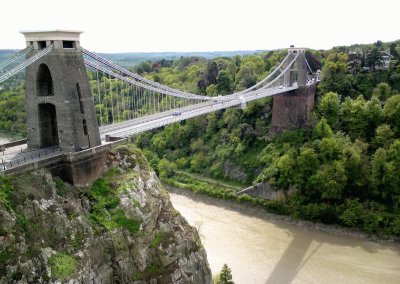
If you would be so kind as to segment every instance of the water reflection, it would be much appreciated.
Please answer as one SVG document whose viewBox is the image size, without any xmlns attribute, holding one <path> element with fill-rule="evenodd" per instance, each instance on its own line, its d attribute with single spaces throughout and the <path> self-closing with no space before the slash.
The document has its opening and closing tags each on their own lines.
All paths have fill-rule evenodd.
<svg viewBox="0 0 400 284">
<path fill-rule="evenodd" d="M 179 195 L 171 192 L 171 199 L 174 205 L 189 222 L 200 230 L 203 243 L 207 251 L 209 261 L 213 273 L 217 273 L 225 262 L 231 267 L 235 283 L 341 283 L 399 283 L 400 275 L 400 248 L 388 246 L 346 236 L 335 235 L 311 229 L 306 229 L 266 217 L 265 211 L 256 208 L 235 203 L 222 201 L 199 195 L 195 195 L 187 191 L 179 191 Z"/>
</svg>

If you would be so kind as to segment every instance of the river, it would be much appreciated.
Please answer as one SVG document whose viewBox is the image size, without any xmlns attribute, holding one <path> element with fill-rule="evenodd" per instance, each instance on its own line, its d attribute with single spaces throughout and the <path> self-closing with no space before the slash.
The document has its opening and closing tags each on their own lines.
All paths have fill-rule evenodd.
<svg viewBox="0 0 400 284">
<path fill-rule="evenodd" d="M 311 228 L 304 228 L 269 217 L 260 209 L 256 209 L 243 205 L 194 194 L 190 192 L 171 190 L 170 195 L 173 206 L 185 217 L 190 224 L 198 228 L 204 246 L 207 252 L 209 263 L 213 274 L 218 273 L 225 262 L 232 270 L 233 280 L 238 284 L 244 284 L 327 283 L 400 283 L 400 247 L 383 244 L 344 235 L 338 235 Z"/>
</svg>

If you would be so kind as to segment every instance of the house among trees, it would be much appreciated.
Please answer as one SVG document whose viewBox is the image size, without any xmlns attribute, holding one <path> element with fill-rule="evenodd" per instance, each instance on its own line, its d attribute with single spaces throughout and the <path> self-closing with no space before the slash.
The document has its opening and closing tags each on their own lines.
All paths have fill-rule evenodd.
<svg viewBox="0 0 400 284">
<path fill-rule="evenodd" d="M 384 51 L 380 51 L 375 48 L 374 49 L 367 51 L 359 49 L 354 50 L 348 52 L 348 69 L 352 74 L 356 74 L 360 71 L 368 71 L 385 70 L 389 68 L 391 61 L 395 59 L 395 56 L 391 55 L 390 50 Z"/>
<path fill-rule="evenodd" d="M 393 58 L 395 57 L 390 54 L 390 50 L 386 50 L 388 51 L 381 51 L 381 58 L 380 63 L 376 65 L 376 69 L 379 70 L 384 70 L 389 68 L 391 60 L 395 59 Z"/>
</svg>

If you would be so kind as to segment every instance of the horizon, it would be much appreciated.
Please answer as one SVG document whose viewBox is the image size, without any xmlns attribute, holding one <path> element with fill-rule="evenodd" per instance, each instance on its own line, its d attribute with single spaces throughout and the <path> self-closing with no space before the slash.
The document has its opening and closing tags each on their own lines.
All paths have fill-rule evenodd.
<svg viewBox="0 0 400 284">
<path fill-rule="evenodd" d="M 92 50 L 95 52 L 102 54 L 130 54 L 134 53 L 141 54 L 139 53 L 146 54 L 152 54 L 171 53 L 175 53 L 179 54 L 184 53 L 207 53 L 230 52 L 263 52 L 274 51 L 289 48 L 289 47 L 284 47 L 272 49 L 251 49 L 243 50 L 239 49 L 235 50 L 188 50 L 179 51 L 169 50 L 163 51 L 165 50 L 157 51 L 119 51 L 115 52 L 111 51 L 100 51 Z M 380 40 L 384 43 L 390 43 L 400 41 L 400 37 L 399 39 L 385 41 L 378 39 L 372 42 L 360 43 L 353 43 L 342 45 L 335 45 L 329 48 L 323 49 L 325 48 L 318 49 L 310 47 L 305 47 L 301 46 L 300 48 L 304 48 L 314 50 L 329 50 L 335 48 L 344 46 L 349 47 L 357 45 L 371 45 L 375 43 Z M 0 50 L 19 50 L 23 48 L 0 48 Z"/>
</svg>

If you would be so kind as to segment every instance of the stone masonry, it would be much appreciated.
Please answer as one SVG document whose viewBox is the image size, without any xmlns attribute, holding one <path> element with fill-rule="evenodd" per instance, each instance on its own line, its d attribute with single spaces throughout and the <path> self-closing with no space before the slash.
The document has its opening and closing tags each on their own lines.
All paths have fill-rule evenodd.
<svg viewBox="0 0 400 284">
<path fill-rule="evenodd" d="M 55 49 L 28 67 L 26 71 L 26 101 L 28 146 L 32 148 L 42 148 L 57 145 L 65 152 L 74 152 L 97 146 L 101 144 L 99 129 L 96 118 L 93 98 L 88 79 L 86 69 L 80 49 L 79 36 L 81 32 L 55 30 L 57 31 L 29 31 L 23 32 L 28 46 L 32 44 L 35 49 L 26 56 L 29 58 L 50 45 L 54 45 Z"/>
</svg>

